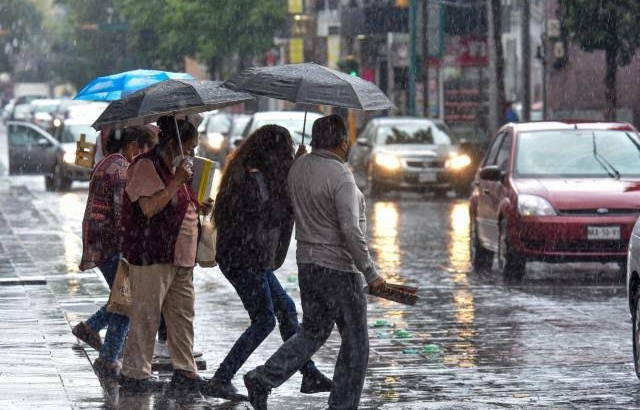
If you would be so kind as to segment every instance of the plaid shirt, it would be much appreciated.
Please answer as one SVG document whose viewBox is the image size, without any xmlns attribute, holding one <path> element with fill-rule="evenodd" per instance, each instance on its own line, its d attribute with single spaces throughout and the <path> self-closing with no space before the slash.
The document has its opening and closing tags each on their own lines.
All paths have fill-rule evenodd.
<svg viewBox="0 0 640 410">
<path fill-rule="evenodd" d="M 95 267 L 97 263 L 104 262 L 120 252 L 121 244 L 119 232 L 120 218 L 127 171 L 129 163 L 121 153 L 116 153 L 103 158 L 95 167 L 90 181 L 89 193 L 82 226 L 83 252 L 79 270 L 85 270 Z"/>
</svg>

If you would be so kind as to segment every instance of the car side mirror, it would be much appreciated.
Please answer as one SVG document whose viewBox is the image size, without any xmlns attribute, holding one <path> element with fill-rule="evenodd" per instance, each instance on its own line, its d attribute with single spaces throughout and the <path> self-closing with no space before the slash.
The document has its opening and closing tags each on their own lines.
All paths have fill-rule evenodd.
<svg viewBox="0 0 640 410">
<path fill-rule="evenodd" d="M 237 147 L 241 145 L 243 141 L 243 138 L 238 138 L 234 140 L 233 143 L 234 146 Z"/>
<path fill-rule="evenodd" d="M 480 179 L 489 181 L 502 182 L 507 174 L 499 167 L 494 165 L 484 167 L 480 170 L 479 175 Z"/>
<path fill-rule="evenodd" d="M 368 138 L 359 138 L 356 140 L 356 144 L 359 146 L 366 147 L 371 147 L 371 145 L 367 139 Z"/>
</svg>

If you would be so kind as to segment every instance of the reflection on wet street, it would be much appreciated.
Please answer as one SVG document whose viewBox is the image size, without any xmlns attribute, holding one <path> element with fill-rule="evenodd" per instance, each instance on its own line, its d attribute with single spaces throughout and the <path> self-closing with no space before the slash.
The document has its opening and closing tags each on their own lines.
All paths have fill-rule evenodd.
<svg viewBox="0 0 640 410">
<path fill-rule="evenodd" d="M 402 197 L 368 202 L 368 234 L 370 247 L 380 271 L 389 281 L 420 286 L 420 302 L 413 307 L 369 297 L 370 366 L 361 405 L 364 409 L 629 408 L 640 406 L 640 388 L 633 371 L 629 316 L 621 276 L 613 265 L 589 264 L 549 265 L 532 263 L 522 284 L 506 284 L 496 272 L 473 273 L 469 258 L 469 217 L 467 200 L 430 200 Z M 23 245 L 31 252 L 35 264 L 50 276 L 49 285 L 68 320 L 73 323 L 87 317 L 107 298 L 103 282 L 97 274 L 77 272 L 81 250 L 80 235 L 87 185 L 79 185 L 67 194 L 47 193 L 41 180 L 24 178 L 33 193 L 33 204 L 41 217 L 54 222 L 41 229 L 22 234 Z M 249 321 L 235 292 L 217 269 L 196 269 L 196 349 L 202 350 L 208 366 L 204 374 L 210 376 Z M 153 395 L 128 395 L 113 384 L 105 384 L 107 398 L 103 408 L 134 409 L 246 409 L 247 405 L 194 397 L 174 396 L 169 392 Z M 326 409 L 327 394 L 305 396 L 298 393 L 301 375 L 294 375 L 291 380 L 273 392 L 269 402 L 272 409 Z M 247 362 L 233 382 L 243 390 L 243 373 L 265 361 L 282 343 L 275 331 Z M 294 248 L 290 250 L 287 261 L 277 275 L 300 309 Z M 331 374 L 341 341 L 336 331 L 314 358 L 321 370 Z M 86 348 L 89 359 L 95 359 L 96 353 Z"/>
</svg>

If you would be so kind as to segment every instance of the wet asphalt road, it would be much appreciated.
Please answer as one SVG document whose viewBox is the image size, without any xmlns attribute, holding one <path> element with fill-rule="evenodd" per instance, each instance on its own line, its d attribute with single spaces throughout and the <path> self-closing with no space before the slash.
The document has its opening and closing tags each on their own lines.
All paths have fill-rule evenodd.
<svg viewBox="0 0 640 410">
<path fill-rule="evenodd" d="M 468 203 L 463 200 L 439 200 L 403 195 L 368 204 L 370 247 L 381 271 L 388 280 L 421 286 L 421 301 L 413 308 L 371 298 L 369 308 L 371 360 L 360 408 L 400 409 L 589 408 L 637 408 L 640 404 L 640 386 L 633 372 L 629 315 L 626 303 L 622 276 L 613 265 L 587 264 L 556 265 L 534 264 L 528 267 L 524 281 L 517 285 L 504 283 L 495 272 L 473 273 L 469 261 L 468 228 Z M 239 300 L 217 269 L 197 269 L 196 348 L 204 351 L 209 376 L 248 322 Z M 78 236 L 86 197 L 87 184 L 76 184 L 70 193 L 46 193 L 40 177 L 20 177 L 13 182 L 26 184 L 35 195 L 34 205 L 44 214 L 59 221 L 62 252 L 52 250 L 46 266 L 61 274 L 75 271 L 81 250 Z M 106 297 L 100 282 L 90 275 L 76 274 L 76 278 L 51 283 L 70 322 L 74 323 L 90 314 Z M 108 393 L 120 409 L 202 408 L 246 408 L 246 404 L 233 405 L 220 400 L 195 397 L 177 399 L 168 395 L 127 395 L 108 384 Z M 297 392 L 301 378 L 297 375 L 271 395 L 270 404 L 273 409 L 325 409 L 327 395 L 303 396 Z M 315 357 L 320 369 L 330 374 L 339 346 L 339 336 L 336 332 Z M 278 276 L 295 299 L 299 302 L 293 246 Z M 240 375 L 264 361 L 281 343 L 275 331 L 240 371 Z M 242 388 L 241 376 L 234 382 Z"/>
<path fill-rule="evenodd" d="M 496 272 L 474 273 L 469 265 L 468 204 L 463 200 L 441 200 L 403 195 L 368 203 L 370 247 L 381 272 L 388 280 L 420 286 L 421 301 L 413 308 L 370 297 L 369 309 L 371 356 L 361 409 L 414 409 L 579 408 L 634 409 L 640 407 L 640 385 L 633 371 L 630 321 L 622 275 L 614 265 L 586 264 L 556 265 L 535 264 L 528 266 L 525 280 L 519 285 L 504 283 Z M 103 280 L 94 272 L 81 273 L 76 269 L 81 253 L 80 231 L 88 184 L 76 184 L 69 193 L 46 193 L 42 177 L 14 177 L 10 184 L 26 186 L 34 196 L 26 201 L 20 215 L 5 215 L 20 238 L 20 248 L 30 253 L 32 262 L 19 269 L 47 274 L 48 286 L 30 293 L 30 306 L 39 306 L 41 310 L 52 303 L 63 314 L 71 325 L 89 316 L 108 297 Z M 171 394 L 128 395 L 109 383 L 102 392 L 87 365 L 84 349 L 67 347 L 75 342 L 66 332 L 66 324 L 56 334 L 58 354 L 63 364 L 58 370 L 66 391 L 66 399 L 52 388 L 31 401 L 41 408 L 198 409 L 244 409 L 248 406 L 199 397 L 175 397 Z M 204 351 L 209 376 L 249 321 L 236 294 L 217 269 L 196 269 L 196 348 Z M 24 394 L 36 395 L 32 387 L 56 377 L 55 370 L 38 367 L 45 361 L 27 357 L 14 362 L 33 367 L 22 371 L 26 379 L 1 378 L 12 373 L 0 367 L 0 403 L 14 403 L 10 408 L 23 409 Z M 301 377 L 297 375 L 272 393 L 269 403 L 272 409 L 325 409 L 328 395 L 304 396 L 298 393 Z M 241 370 L 234 382 L 243 389 L 241 375 L 266 359 L 282 343 L 275 331 Z M 300 306 L 293 244 L 286 262 L 277 275 Z M 340 339 L 336 331 L 315 357 L 320 369 L 331 375 Z M 2 340 L 14 345 L 33 342 L 28 337 L 8 334 Z M 6 300 L 18 300 L 19 292 L 5 288 Z M 4 144 L 0 143 L 0 156 L 7 152 Z M 97 355 L 87 347 L 89 359 Z M 50 295 L 36 303 L 32 298 Z M 66 367 L 71 373 L 61 374 Z"/>
</svg>

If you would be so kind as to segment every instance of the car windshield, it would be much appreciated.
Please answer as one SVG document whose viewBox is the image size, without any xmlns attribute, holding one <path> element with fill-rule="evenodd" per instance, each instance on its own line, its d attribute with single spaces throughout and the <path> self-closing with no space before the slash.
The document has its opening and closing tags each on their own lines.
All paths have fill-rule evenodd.
<svg viewBox="0 0 640 410">
<path fill-rule="evenodd" d="M 232 133 L 231 137 L 241 137 L 246 126 L 250 120 L 250 117 L 241 117 L 239 118 L 235 118 L 233 121 L 231 129 L 231 133 Z"/>
<path fill-rule="evenodd" d="M 96 143 L 98 132 L 92 128 L 89 124 L 67 125 L 65 124 L 64 128 L 61 134 L 60 141 L 64 143 L 69 143 L 76 142 L 80 140 L 80 135 L 85 134 L 86 136 L 85 141 L 91 143 Z"/>
<path fill-rule="evenodd" d="M 637 133 L 609 130 L 563 130 L 561 131 L 543 131 L 523 133 L 519 135 L 515 164 L 515 174 L 521 177 L 590 177 L 599 178 L 640 177 L 640 141 Z"/>
<path fill-rule="evenodd" d="M 209 117 L 207 124 L 207 132 L 210 133 L 216 132 L 219 133 L 226 133 L 229 131 L 230 121 L 229 117 L 225 114 L 214 114 Z"/>
<path fill-rule="evenodd" d="M 376 143 L 380 145 L 399 144 L 407 144 L 452 145 L 452 138 L 443 130 L 444 126 L 438 126 L 431 122 L 406 122 L 404 123 L 383 124 L 377 128 Z"/>
</svg>

